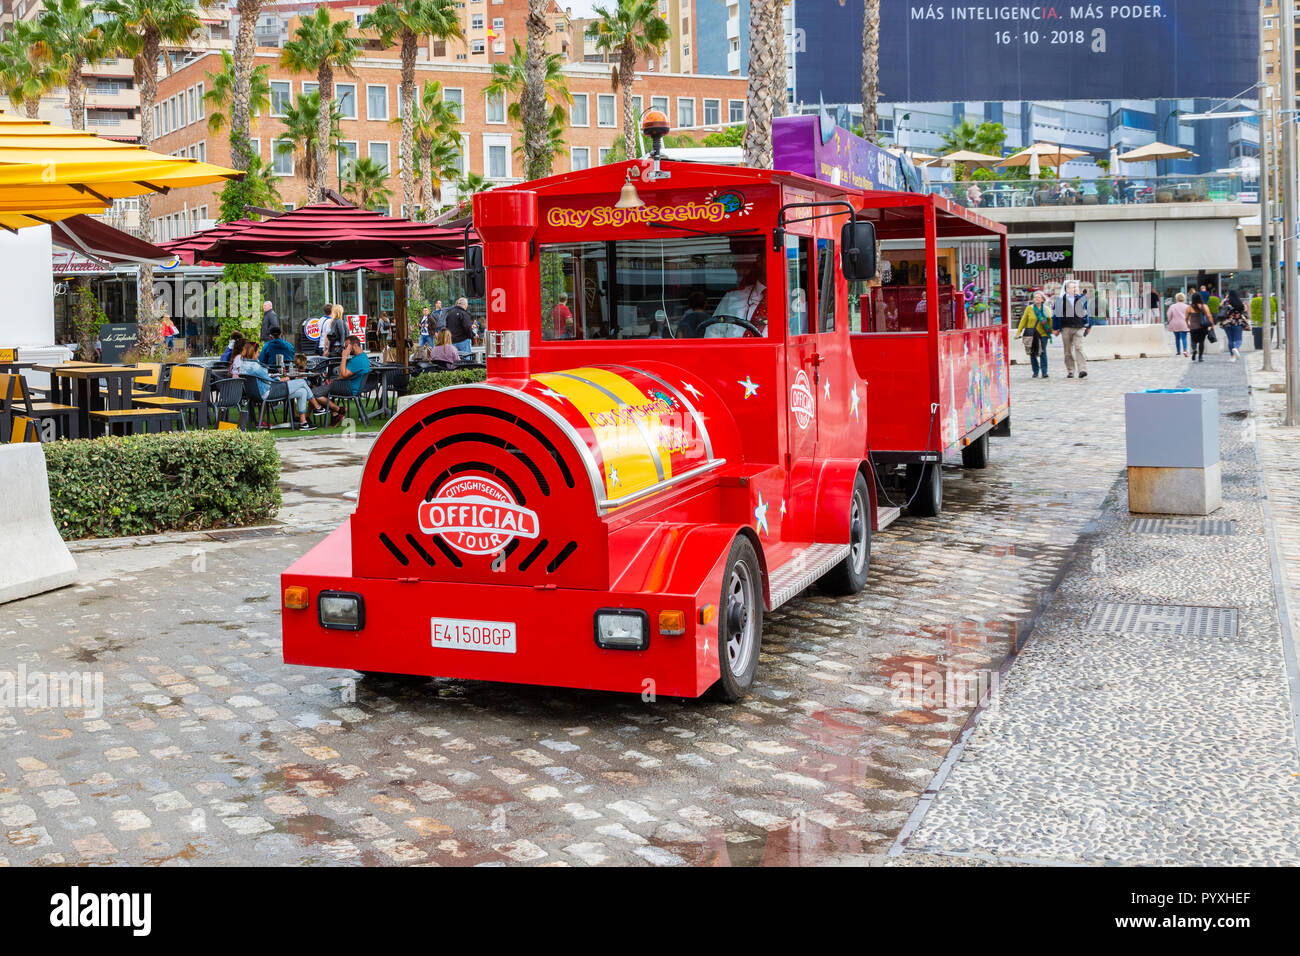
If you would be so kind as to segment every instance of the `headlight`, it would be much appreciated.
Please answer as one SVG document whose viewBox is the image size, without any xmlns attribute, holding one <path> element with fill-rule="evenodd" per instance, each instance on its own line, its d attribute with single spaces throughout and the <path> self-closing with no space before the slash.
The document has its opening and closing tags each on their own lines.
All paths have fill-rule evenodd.
<svg viewBox="0 0 1300 956">
<path fill-rule="evenodd" d="M 601 609 L 595 613 L 595 639 L 598 646 L 606 649 L 645 650 L 649 643 L 648 617 L 645 611 L 632 609 Z"/>
<path fill-rule="evenodd" d="M 323 628 L 358 631 L 364 627 L 364 603 L 361 595 L 353 593 L 325 591 L 318 596 L 318 621 Z"/>
</svg>

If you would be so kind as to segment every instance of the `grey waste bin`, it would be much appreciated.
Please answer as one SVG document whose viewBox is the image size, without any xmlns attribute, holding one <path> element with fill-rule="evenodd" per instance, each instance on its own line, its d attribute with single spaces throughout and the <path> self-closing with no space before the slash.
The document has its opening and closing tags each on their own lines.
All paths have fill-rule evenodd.
<svg viewBox="0 0 1300 956">
<path fill-rule="evenodd" d="M 1253 348 L 1258 351 L 1263 349 L 1263 328 L 1260 326 L 1253 326 L 1251 330 L 1253 339 Z"/>
<path fill-rule="evenodd" d="M 1218 392 L 1212 389 L 1148 389 L 1125 394 L 1125 417 L 1130 511 L 1135 513 L 1208 515 L 1221 506 L 1221 481 Z"/>
</svg>

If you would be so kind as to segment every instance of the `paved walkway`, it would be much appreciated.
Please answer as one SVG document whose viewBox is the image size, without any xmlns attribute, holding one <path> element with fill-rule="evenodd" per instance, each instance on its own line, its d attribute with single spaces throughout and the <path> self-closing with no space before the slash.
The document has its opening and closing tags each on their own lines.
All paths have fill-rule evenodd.
<svg viewBox="0 0 1300 956">
<path fill-rule="evenodd" d="M 587 863 L 720 864 L 977 861 L 991 855 L 1101 861 L 1112 841 L 1139 848 L 1141 859 L 1223 859 L 1229 823 L 1203 825 L 1226 788 L 1237 800 L 1224 820 L 1247 827 L 1250 859 L 1291 860 L 1283 841 L 1300 844 L 1276 815 L 1291 813 L 1295 749 L 1286 727 L 1280 654 L 1269 655 L 1266 543 L 1249 499 L 1250 467 L 1235 447 L 1226 484 L 1237 535 L 1155 543 L 1124 537 L 1122 393 L 1133 388 L 1177 384 L 1189 367 L 1173 358 L 1093 364 L 1088 380 L 1030 381 L 1028 367 L 1014 368 L 1013 438 L 994 440 L 992 465 L 980 473 L 945 467 L 945 513 L 935 520 L 905 518 L 875 538 L 869 588 L 851 601 L 810 592 L 768 617 L 756 693 L 740 706 L 456 681 L 355 681 L 355 673 L 284 666 L 279 653 L 278 574 L 349 510 L 367 439 L 306 438 L 280 444 L 287 464 L 283 535 L 242 541 L 180 536 L 78 550 L 84 578 L 77 587 L 8 605 L 0 627 L 0 671 L 85 671 L 104 680 L 104 712 L 0 708 L 0 863 Z M 1077 622 L 1099 596 L 1131 594 L 1153 601 L 1230 602 L 1243 613 L 1242 639 L 1191 653 L 1173 641 L 1154 655 L 1142 642 L 1084 634 Z M 886 858 L 971 720 L 979 690 L 988 687 L 1037 620 L 1033 642 L 1011 665 L 997 712 L 981 722 L 903 855 Z M 1157 735 L 1142 726 L 1182 735 L 1194 713 L 1205 749 L 1233 771 L 1184 784 L 1168 760 L 1146 767 Z M 1180 583 L 1201 573 L 1191 548 L 1209 543 L 1217 562 L 1254 561 L 1244 579 L 1194 601 Z M 993 753 L 999 719 L 1026 730 L 1005 757 L 1016 771 L 984 795 L 980 751 Z M 1167 821 L 1194 821 L 1212 845 L 1159 835 Z M 1098 846 L 1068 849 L 1073 812 Z M 1089 747 L 1114 757 L 1089 777 Z M 1032 830 L 1045 820 L 1067 832 L 1043 841 Z M 1239 707 L 1231 676 L 1254 695 L 1251 709 Z M 1162 655 L 1181 664 L 1174 673 L 1144 668 Z M 1049 666 L 1081 647 L 1073 669 Z M 1197 374 L 1231 376 L 1208 362 Z M 1002 792 L 1019 796 L 1009 813 Z"/>
<path fill-rule="evenodd" d="M 1270 487 L 1284 485 L 1300 455 L 1300 435 L 1272 428 L 1272 402 L 1260 402 L 1251 416 L 1245 363 L 1217 353 L 1185 369 L 1182 384 L 1219 389 L 1224 505 L 1213 517 L 1236 522 L 1233 534 L 1138 534 L 1130 530 L 1125 481 L 1121 474 L 1092 532 L 1076 553 L 1028 648 L 1008 674 L 999 701 L 978 724 L 907 847 L 909 852 L 1065 863 L 1294 864 L 1300 862 L 1300 771 L 1295 734 L 1290 647 L 1294 634 L 1281 632 L 1254 437 L 1262 434 Z M 1087 625 L 1092 612 L 1101 601 L 1235 608 L 1241 628 L 1234 636 L 1189 637 L 1162 633 L 1101 633 Z M 1300 531 L 1300 499 L 1292 492 L 1269 500 L 1275 524 L 1293 551 Z"/>
</svg>

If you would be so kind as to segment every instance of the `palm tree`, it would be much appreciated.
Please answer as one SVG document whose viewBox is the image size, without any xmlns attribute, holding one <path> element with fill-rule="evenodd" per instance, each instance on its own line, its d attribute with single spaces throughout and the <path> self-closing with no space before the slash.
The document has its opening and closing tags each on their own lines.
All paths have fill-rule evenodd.
<svg viewBox="0 0 1300 956">
<path fill-rule="evenodd" d="M 318 202 L 325 187 L 327 148 L 330 137 L 329 125 L 334 103 L 334 78 L 336 69 L 353 76 L 353 65 L 359 53 L 360 38 L 353 34 L 351 20 L 331 21 L 329 8 L 321 6 L 312 14 L 303 18 L 292 39 L 284 44 L 280 61 L 282 66 L 296 73 L 316 73 L 321 106 L 318 112 L 317 158 L 313 178 L 309 180 L 308 203 Z"/>
<path fill-rule="evenodd" d="M 223 69 L 218 73 L 207 73 L 210 83 L 203 96 L 207 109 L 208 128 L 213 134 L 218 133 L 227 126 L 227 111 L 230 116 L 232 152 L 238 152 L 238 136 L 234 124 L 234 101 L 237 95 L 238 79 L 234 59 L 229 51 L 222 51 Z M 256 66 L 249 76 L 248 86 L 242 95 L 245 110 L 250 116 L 268 111 L 270 104 L 269 65 Z M 245 164 L 242 168 L 248 168 L 245 156 Z"/>
<path fill-rule="evenodd" d="M 376 8 L 362 20 L 362 29 L 375 29 L 385 46 L 399 40 L 401 69 L 399 90 L 401 127 L 399 153 L 401 159 L 403 203 L 409 216 L 413 211 L 415 204 L 414 128 L 409 118 L 415 110 L 416 95 L 415 68 L 420 37 L 429 36 L 442 40 L 463 38 L 455 0 L 389 0 Z"/>
<path fill-rule="evenodd" d="M 251 144 L 251 115 L 257 111 L 254 96 L 255 73 L 254 60 L 256 51 L 255 28 L 261 9 L 263 0 L 237 0 L 236 7 L 238 22 L 233 55 L 230 59 L 232 80 L 230 102 L 230 114 L 232 161 L 235 168 L 243 170 L 248 168 L 253 155 Z"/>
<path fill-rule="evenodd" d="M 770 78 L 785 55 L 781 29 L 782 0 L 750 0 L 750 44 L 747 89 L 747 124 L 744 145 L 745 165 L 756 168 L 773 168 L 772 125 L 774 110 L 774 97 Z"/>
<path fill-rule="evenodd" d="M 325 174 L 318 175 L 320 158 L 318 138 L 320 134 L 319 112 L 320 102 L 319 92 L 298 94 L 281 119 L 285 130 L 274 140 L 273 149 L 278 154 L 300 154 L 299 170 L 308 183 L 325 180 Z M 325 155 L 343 155 L 343 149 L 339 143 L 341 136 L 341 108 L 335 101 L 332 105 L 333 115 Z"/>
<path fill-rule="evenodd" d="M 525 82 L 519 96 L 526 179 L 542 178 L 550 174 L 555 150 L 552 143 L 547 81 L 549 58 L 546 53 L 545 42 L 550 31 L 546 18 L 548 0 L 528 0 L 528 12 L 526 20 L 527 48 L 523 73 Z"/>
<path fill-rule="evenodd" d="M 108 55 L 113 47 L 104 28 L 96 22 L 96 14 L 100 7 L 95 3 L 82 3 L 78 0 L 52 0 L 37 17 L 35 31 L 29 35 L 32 41 L 31 54 L 36 63 L 44 65 L 63 77 L 68 91 L 70 120 L 74 129 L 85 130 L 85 87 L 83 73 L 85 66 Z"/>
<path fill-rule="evenodd" d="M 617 0 L 614 9 L 598 6 L 594 10 L 597 19 L 588 25 L 586 35 L 600 51 L 618 54 L 618 63 L 611 75 L 612 85 L 622 93 L 624 145 L 627 155 L 632 156 L 636 152 L 635 141 L 637 121 L 633 106 L 632 90 L 635 82 L 635 68 L 638 58 L 655 54 L 671 39 L 671 29 L 659 15 L 657 5 L 651 0 Z M 765 4 L 771 0 L 754 0 Z"/>
<path fill-rule="evenodd" d="M 22 109 L 29 119 L 38 118 L 41 97 L 65 80 L 63 74 L 52 67 L 38 62 L 35 45 L 38 39 L 36 28 L 32 22 L 19 20 L 15 22 L 9 35 L 0 44 L 0 92 L 7 96 L 14 107 Z"/>
<path fill-rule="evenodd" d="M 456 183 L 457 192 L 459 197 L 464 198 L 491 188 L 491 186 L 482 175 L 468 171 Z"/>
<path fill-rule="evenodd" d="M 1005 127 L 1000 123 L 986 121 L 977 126 L 972 120 L 965 118 L 942 136 L 940 151 L 945 155 L 957 151 L 968 150 L 1000 156 L 1006 137 Z"/>
<path fill-rule="evenodd" d="M 186 46 L 200 34 L 202 27 L 194 0 L 104 0 L 101 9 L 108 18 L 104 31 L 115 48 L 133 60 L 135 79 L 140 90 L 141 145 L 148 148 L 153 140 L 152 112 L 157 92 L 159 64 L 167 50 Z M 137 347 L 142 354 L 154 354 L 161 348 L 160 325 L 153 315 L 153 275 L 150 266 L 140 269 L 140 297 Z M 140 220 L 148 238 L 152 238 L 151 203 L 148 193 L 139 198 Z"/>
<path fill-rule="evenodd" d="M 875 143 L 878 137 L 879 55 L 880 0 L 864 0 L 863 50 L 862 67 L 862 92 L 863 126 L 865 137 L 871 142 Z"/>
<path fill-rule="evenodd" d="M 412 130 L 422 175 L 422 192 L 426 203 L 436 202 L 442 182 L 458 162 L 460 138 L 456 128 L 459 117 L 455 107 L 445 101 L 441 84 L 437 81 L 425 81 L 420 95 L 409 112 Z"/>
<path fill-rule="evenodd" d="M 256 154 L 249 158 L 243 182 L 246 188 L 244 201 L 251 206 L 256 206 L 266 209 L 277 209 L 282 202 L 278 187 L 279 177 L 273 172 L 273 162 L 260 159 Z"/>
<path fill-rule="evenodd" d="M 343 193 L 357 205 L 366 209 L 381 207 L 386 210 L 391 203 L 392 191 L 387 185 L 389 174 L 388 167 L 368 157 L 357 159 L 348 164 L 347 175 L 343 185 Z"/>
<path fill-rule="evenodd" d="M 571 104 L 573 100 L 563 69 L 564 62 L 561 54 L 547 54 L 540 60 L 545 118 L 543 145 L 530 144 L 528 121 L 524 118 L 529 78 L 529 54 L 514 40 L 512 54 L 509 60 L 495 62 L 492 67 L 492 78 L 485 90 L 487 96 L 504 96 L 510 101 L 507 110 L 508 119 L 521 126 L 523 133 L 523 144 L 515 150 L 524 155 L 525 179 L 541 178 L 550 174 L 556 145 L 552 140 L 550 126 L 555 117 L 554 111 L 561 104 Z"/>
</svg>

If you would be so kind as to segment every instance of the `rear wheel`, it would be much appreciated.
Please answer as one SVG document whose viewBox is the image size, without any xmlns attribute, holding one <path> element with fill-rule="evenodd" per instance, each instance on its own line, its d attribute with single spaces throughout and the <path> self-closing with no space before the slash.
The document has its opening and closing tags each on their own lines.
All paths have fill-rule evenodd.
<svg viewBox="0 0 1300 956">
<path fill-rule="evenodd" d="M 830 592 L 844 595 L 858 593 L 866 584 L 869 567 L 871 540 L 871 526 L 869 492 L 866 481 L 862 474 L 858 473 L 855 480 L 849 515 L 849 552 L 840 564 L 827 573 L 823 579 L 823 586 Z"/>
<path fill-rule="evenodd" d="M 962 449 L 962 462 L 964 467 L 974 469 L 982 469 L 988 466 L 989 454 L 989 433 L 985 432 Z"/>
<path fill-rule="evenodd" d="M 757 667 L 761 640 L 763 606 L 759 562 L 752 543 L 745 537 L 739 536 L 734 540 L 725 568 L 719 607 L 717 648 L 719 660 L 720 678 L 714 688 L 714 696 L 725 702 L 735 702 L 746 696 L 752 684 Z"/>
<path fill-rule="evenodd" d="M 909 513 L 914 516 L 933 517 L 938 515 L 942 508 L 942 466 L 940 462 L 909 463 L 906 467 L 906 489 Z"/>
</svg>

